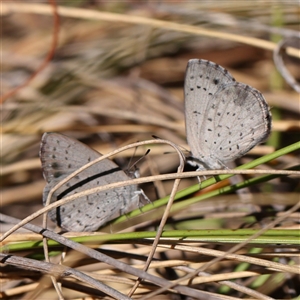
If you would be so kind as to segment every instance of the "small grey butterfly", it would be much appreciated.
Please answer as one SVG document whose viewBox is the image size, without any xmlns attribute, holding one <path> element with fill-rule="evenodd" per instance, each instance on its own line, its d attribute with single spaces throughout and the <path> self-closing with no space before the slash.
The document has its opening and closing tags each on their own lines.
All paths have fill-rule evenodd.
<svg viewBox="0 0 300 300">
<path fill-rule="evenodd" d="M 236 81 L 228 71 L 222 67 L 210 61 L 199 59 L 191 59 L 188 63 L 186 72 L 184 88 L 185 100 L 185 117 L 187 140 L 191 149 L 192 157 L 189 161 L 192 164 L 198 166 L 198 170 L 211 169 L 223 169 L 226 163 L 234 160 L 244 155 L 256 145 L 266 139 L 270 132 L 271 128 L 271 115 L 268 105 L 263 96 L 259 91 L 248 85 Z"/>
<path fill-rule="evenodd" d="M 61 227 L 69 231 L 94 231 L 107 222 L 119 216 L 127 213 L 139 207 L 140 199 L 140 194 L 144 195 L 142 190 L 136 185 L 129 185 L 131 186 L 122 187 L 96 193 L 81 197 L 69 203 L 52 210 L 49 213 L 49 217 Z M 64 135 L 56 133 L 45 133 L 42 137 L 40 149 L 40 156 L 44 178 L 47 182 L 43 194 L 43 203 L 45 204 L 49 191 L 63 179 L 86 164 L 100 157 L 101 154 L 80 142 Z M 71 195 L 93 188 L 107 184 L 131 179 L 132 177 L 128 175 L 117 165 L 109 159 L 105 159 L 91 166 L 78 174 L 54 192 L 50 203 Z"/>
</svg>

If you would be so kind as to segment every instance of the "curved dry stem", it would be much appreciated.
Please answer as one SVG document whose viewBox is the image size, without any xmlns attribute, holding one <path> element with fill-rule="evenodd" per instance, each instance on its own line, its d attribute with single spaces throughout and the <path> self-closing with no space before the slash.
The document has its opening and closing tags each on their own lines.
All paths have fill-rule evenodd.
<svg viewBox="0 0 300 300">
<path fill-rule="evenodd" d="M 31 221 L 39 216 L 44 213 L 52 209 L 68 203 L 79 197 L 89 195 L 93 193 L 125 186 L 150 182 L 157 180 L 166 180 L 180 178 L 188 178 L 193 177 L 214 175 L 231 174 L 265 174 L 288 175 L 296 175 L 300 176 L 300 171 L 272 170 L 211 170 L 209 171 L 202 171 L 171 174 L 159 175 L 140 178 L 110 184 L 85 191 L 65 198 L 55 202 L 41 209 L 33 214 L 22 220 L 19 224 L 14 226 L 0 237 L 0 241 L 2 241 L 7 237 L 25 224 Z M 108 154 L 104 157 L 107 158 Z"/>
<path fill-rule="evenodd" d="M 296 80 L 291 74 L 285 66 L 282 57 L 282 52 L 286 51 L 287 45 L 287 44 L 293 42 L 293 39 L 285 39 L 281 41 L 280 41 L 276 47 L 273 52 L 273 59 L 276 67 L 279 72 L 288 84 L 298 93 L 300 93 L 300 86 Z"/>
<path fill-rule="evenodd" d="M 165 225 L 167 221 L 168 217 L 178 189 L 180 182 L 180 178 L 177 178 L 174 182 L 170 196 L 165 210 L 159 225 L 156 236 L 144 267 L 143 269 L 145 272 L 147 271 L 155 253 L 158 244 Z M 177 152 L 180 159 L 180 164 L 177 170 L 177 173 L 182 173 L 184 169 L 185 161 L 185 157 L 181 150 L 176 146 L 174 148 Z M 139 285 L 142 279 L 138 278 L 135 283 L 128 295 L 131 297 Z"/>
</svg>

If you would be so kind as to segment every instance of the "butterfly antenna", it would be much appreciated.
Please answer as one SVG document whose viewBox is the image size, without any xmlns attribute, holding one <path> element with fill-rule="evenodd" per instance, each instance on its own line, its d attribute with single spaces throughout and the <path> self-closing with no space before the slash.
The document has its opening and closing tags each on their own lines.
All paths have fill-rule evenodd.
<svg viewBox="0 0 300 300">
<path fill-rule="evenodd" d="M 135 168 L 138 163 L 145 158 L 145 156 L 149 154 L 150 150 L 151 149 L 148 149 L 143 156 L 138 159 L 138 160 L 133 163 L 135 164 L 130 165 L 130 167 L 128 165 L 128 170 Z M 130 164 L 131 164 L 132 160 L 133 155 L 130 160 Z"/>
</svg>

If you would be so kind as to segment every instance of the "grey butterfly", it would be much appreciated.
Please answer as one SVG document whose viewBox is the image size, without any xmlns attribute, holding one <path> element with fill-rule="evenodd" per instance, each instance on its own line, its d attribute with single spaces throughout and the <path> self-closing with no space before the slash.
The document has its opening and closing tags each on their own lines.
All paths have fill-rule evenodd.
<svg viewBox="0 0 300 300">
<path fill-rule="evenodd" d="M 131 185 L 100 192 L 81 197 L 69 203 L 52 210 L 49 213 L 49 217 L 61 227 L 69 231 L 94 231 L 107 222 L 134 209 L 139 207 L 140 194 L 144 193 L 135 185 Z M 63 179 L 84 165 L 100 157 L 101 154 L 76 140 L 58 133 L 44 133 L 41 140 L 40 155 L 44 177 L 47 182 L 43 194 L 43 203 L 45 204 L 49 191 Z M 57 190 L 56 190 L 51 199 L 51 203 L 60 199 L 77 193 L 86 190 L 107 184 L 132 179 L 120 167 L 110 160 L 106 159 L 91 166 L 78 174 Z"/>
<path fill-rule="evenodd" d="M 185 119 L 187 139 L 193 157 L 189 159 L 190 163 L 198 167 L 198 170 L 211 169 L 223 169 L 227 163 L 236 159 L 244 155 L 256 145 L 266 139 L 270 132 L 271 128 L 271 115 L 268 105 L 263 96 L 259 91 L 248 85 L 236 81 L 228 71 L 222 67 L 210 61 L 198 59 L 193 59 L 188 62 L 186 73 L 184 89 L 185 99 Z"/>
</svg>

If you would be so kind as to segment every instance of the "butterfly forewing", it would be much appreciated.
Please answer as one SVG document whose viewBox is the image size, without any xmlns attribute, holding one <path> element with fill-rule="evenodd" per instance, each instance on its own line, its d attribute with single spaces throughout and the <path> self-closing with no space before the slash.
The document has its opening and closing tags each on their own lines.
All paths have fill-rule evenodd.
<svg viewBox="0 0 300 300">
<path fill-rule="evenodd" d="M 223 68 L 209 61 L 205 60 L 192 59 L 188 63 L 186 72 L 184 88 L 185 98 L 185 115 L 187 139 L 189 145 L 194 156 L 198 153 L 202 156 L 206 156 L 209 155 L 209 149 L 201 142 L 203 139 L 203 135 L 208 136 L 210 132 L 205 132 L 204 127 L 207 120 L 207 114 L 213 105 L 211 102 L 216 92 L 224 85 L 235 81 L 229 72 Z"/>
</svg>

